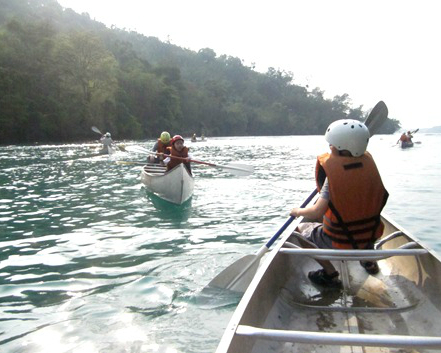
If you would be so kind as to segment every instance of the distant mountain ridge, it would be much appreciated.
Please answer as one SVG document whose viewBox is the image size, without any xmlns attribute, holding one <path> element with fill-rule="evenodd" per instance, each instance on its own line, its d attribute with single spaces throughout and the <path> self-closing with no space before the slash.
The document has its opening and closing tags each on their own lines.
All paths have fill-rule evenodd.
<svg viewBox="0 0 441 353">
<path fill-rule="evenodd" d="M 436 127 L 428 128 L 423 128 L 419 130 L 419 132 L 428 133 L 441 133 L 441 126 L 434 126 Z"/>
</svg>

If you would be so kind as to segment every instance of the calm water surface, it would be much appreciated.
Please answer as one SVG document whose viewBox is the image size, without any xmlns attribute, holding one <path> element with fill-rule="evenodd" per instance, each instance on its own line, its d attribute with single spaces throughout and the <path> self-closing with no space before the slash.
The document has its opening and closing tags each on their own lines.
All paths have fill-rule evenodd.
<svg viewBox="0 0 441 353">
<path fill-rule="evenodd" d="M 146 156 L 130 153 L 109 157 L 89 157 L 95 150 L 89 145 L 16 146 L 0 147 L 0 352 L 119 352 L 202 353 L 213 352 L 240 298 L 234 293 L 213 290 L 201 292 L 205 285 L 219 272 L 240 257 L 253 253 L 275 233 L 288 218 L 290 209 L 301 204 L 314 188 L 313 173 L 316 155 L 328 150 L 322 136 L 293 137 L 227 138 L 211 139 L 203 143 L 189 143 L 195 159 L 220 164 L 238 162 L 253 165 L 256 171 L 249 177 L 236 177 L 216 168 L 194 165 L 195 189 L 193 198 L 183 206 L 171 205 L 146 192 L 140 183 L 140 166 L 116 164 L 117 160 L 142 160 Z M 368 147 L 378 164 L 385 184 L 391 195 L 385 210 L 392 218 L 440 254 L 438 215 L 440 211 L 441 163 L 437 155 L 441 147 L 441 135 L 417 134 L 415 139 L 423 142 L 406 151 L 394 146 L 398 136 L 375 136 Z M 130 142 L 150 149 L 154 141 Z"/>
</svg>

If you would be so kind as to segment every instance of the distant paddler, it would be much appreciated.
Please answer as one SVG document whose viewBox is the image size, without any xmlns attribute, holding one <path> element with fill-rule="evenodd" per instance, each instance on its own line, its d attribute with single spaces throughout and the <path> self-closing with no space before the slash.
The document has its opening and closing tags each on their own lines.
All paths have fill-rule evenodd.
<svg viewBox="0 0 441 353">
<path fill-rule="evenodd" d="M 104 135 L 96 126 L 92 126 L 91 129 L 95 132 L 101 135 L 100 141 L 103 145 L 101 150 L 98 152 L 101 154 L 111 154 L 113 151 L 113 141 L 109 132 L 106 132 Z"/>
<path fill-rule="evenodd" d="M 107 132 L 101 137 L 100 141 L 102 144 L 102 149 L 100 150 L 100 154 L 111 154 L 113 143 L 113 141 L 109 132 Z"/>
<path fill-rule="evenodd" d="M 171 137 L 168 131 L 163 131 L 158 139 L 154 145 L 152 149 L 152 151 L 157 153 L 154 155 L 150 155 L 148 158 L 148 162 L 153 164 L 154 163 L 158 163 L 162 165 L 164 165 L 164 154 L 168 154 L 170 153 L 168 149 L 166 148 L 171 147 Z"/>
</svg>

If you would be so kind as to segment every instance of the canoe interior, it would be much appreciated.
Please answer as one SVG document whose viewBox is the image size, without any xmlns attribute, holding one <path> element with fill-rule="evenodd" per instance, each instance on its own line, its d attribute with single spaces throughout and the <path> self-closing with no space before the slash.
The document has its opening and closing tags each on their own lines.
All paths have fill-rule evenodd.
<svg viewBox="0 0 441 353">
<path fill-rule="evenodd" d="M 307 256 L 280 254 L 273 250 L 268 256 L 243 298 L 229 325 L 216 352 L 254 352 L 401 352 L 433 352 L 441 350 L 345 346 L 275 341 L 233 334 L 238 325 L 248 325 L 261 328 L 287 330 L 384 335 L 441 336 L 441 268 L 440 261 L 433 252 L 416 256 L 395 256 L 379 261 L 380 273 L 374 276 L 368 275 L 357 261 L 337 261 L 333 262 L 340 273 L 344 287 L 343 291 L 332 289 L 319 289 L 312 284 L 307 277 L 308 272 L 321 268 L 316 261 Z M 382 249 L 395 249 L 407 242 L 416 241 L 407 234 L 386 243 Z M 385 235 L 397 231 L 397 226 L 385 219 Z M 295 238 L 286 236 L 291 243 L 298 244 Z M 275 249 L 282 247 L 282 240 Z"/>
</svg>

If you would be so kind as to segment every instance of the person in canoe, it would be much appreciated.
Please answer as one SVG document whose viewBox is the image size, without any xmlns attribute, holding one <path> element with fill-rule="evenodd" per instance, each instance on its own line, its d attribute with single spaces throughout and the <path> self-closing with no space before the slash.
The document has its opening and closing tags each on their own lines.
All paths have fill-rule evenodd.
<svg viewBox="0 0 441 353">
<path fill-rule="evenodd" d="M 407 142 L 412 143 L 412 140 L 413 136 L 411 132 L 412 131 L 408 131 L 406 136 L 407 138 Z"/>
<path fill-rule="evenodd" d="M 311 220 L 321 220 L 320 223 L 309 222 L 301 223 L 294 233 L 298 236 L 302 246 L 309 248 L 314 247 L 329 249 L 372 249 L 375 241 L 381 236 L 384 226 L 380 220 L 380 214 L 387 201 L 388 193 L 383 184 L 382 180 L 372 156 L 366 150 L 370 135 L 368 128 L 362 123 L 356 120 L 339 120 L 331 123 L 325 134 L 325 139 L 329 144 L 331 152 L 318 156 L 316 167 L 316 183 L 321 195 L 314 205 L 306 208 L 292 208 L 290 215 L 295 217 L 302 216 Z M 308 277 L 314 284 L 331 287 L 340 287 L 339 274 L 330 261 L 318 260 L 323 269 L 309 272 Z M 369 274 L 375 275 L 379 270 L 377 263 L 373 261 L 362 261 L 361 264 Z"/>
<path fill-rule="evenodd" d="M 184 145 L 184 140 L 181 135 L 175 135 L 171 141 L 171 147 L 168 147 L 170 157 L 169 155 L 164 161 L 164 165 L 165 163 L 168 171 L 172 169 L 180 163 L 184 163 L 184 164 L 191 175 L 191 166 L 189 161 L 192 157 L 189 152 L 189 148 Z M 178 158 L 172 158 L 176 156 Z"/>
<path fill-rule="evenodd" d="M 157 153 L 154 155 L 150 155 L 148 158 L 148 162 L 153 164 L 154 163 L 158 163 L 163 165 L 165 157 L 164 156 L 165 154 L 169 154 L 169 152 L 167 148 L 171 146 L 171 137 L 168 131 L 163 131 L 160 136 L 155 143 L 153 147 L 152 151 Z"/>
<path fill-rule="evenodd" d="M 197 142 L 197 137 L 195 133 L 194 133 L 191 139 L 191 142 Z"/>
<path fill-rule="evenodd" d="M 110 154 L 111 152 L 113 141 L 109 132 L 107 132 L 101 137 L 100 141 L 102 144 L 103 145 L 101 150 L 100 151 L 101 154 Z"/>
<path fill-rule="evenodd" d="M 407 142 L 407 136 L 405 132 L 403 132 L 400 137 L 398 141 L 397 140 L 397 145 L 400 141 L 403 142 Z"/>
<path fill-rule="evenodd" d="M 403 143 L 412 143 L 412 138 L 413 136 L 410 131 L 406 132 L 408 133 L 404 132 L 402 134 L 397 142 L 397 144 L 401 141 Z"/>
</svg>

